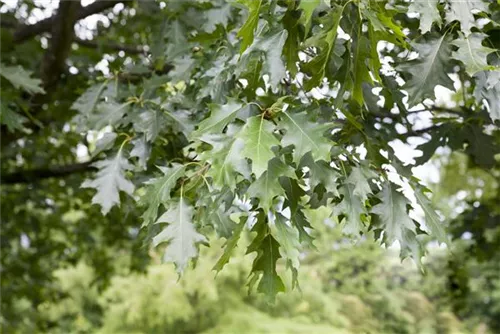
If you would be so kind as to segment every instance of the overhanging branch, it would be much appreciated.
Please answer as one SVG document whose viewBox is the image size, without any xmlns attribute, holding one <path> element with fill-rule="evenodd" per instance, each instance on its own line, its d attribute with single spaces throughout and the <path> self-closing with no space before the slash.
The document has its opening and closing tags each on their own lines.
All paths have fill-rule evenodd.
<svg viewBox="0 0 500 334">
<path fill-rule="evenodd" d="M 19 171 L 9 174 L 4 175 L 3 172 L 0 180 L 2 184 L 11 184 L 32 183 L 41 180 L 49 178 L 60 177 L 64 177 L 69 175 L 81 173 L 96 169 L 90 165 L 95 161 L 90 161 L 83 163 L 77 163 L 73 164 L 46 168 L 25 170 Z"/>
<path fill-rule="evenodd" d="M 13 39 L 15 43 L 21 43 L 37 35 L 42 33 L 51 31 L 52 26 L 56 20 L 56 15 L 50 17 L 40 21 L 32 25 L 20 25 L 14 33 Z M 79 20 L 91 15 L 96 14 L 113 7 L 118 3 L 127 3 L 132 1 L 130 0 L 99 0 L 89 5 L 84 7 L 80 7 L 76 14 L 76 20 Z"/>
<path fill-rule="evenodd" d="M 41 72 L 42 79 L 46 90 L 54 85 L 59 79 L 60 74 L 64 71 L 65 65 L 65 61 L 69 54 L 74 36 L 74 26 L 76 19 L 76 13 L 81 8 L 79 2 L 68 0 L 63 0 L 59 2 L 59 7 L 53 21 L 51 28 L 51 37 L 49 47 L 43 58 Z"/>
</svg>

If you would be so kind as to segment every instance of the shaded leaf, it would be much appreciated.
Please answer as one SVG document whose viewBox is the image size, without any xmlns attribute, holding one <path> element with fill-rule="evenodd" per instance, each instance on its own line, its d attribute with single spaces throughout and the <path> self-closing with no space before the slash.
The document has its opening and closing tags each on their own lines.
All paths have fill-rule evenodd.
<svg viewBox="0 0 500 334">
<path fill-rule="evenodd" d="M 168 210 L 163 215 L 159 217 L 155 224 L 168 223 L 168 226 L 162 230 L 162 231 L 152 239 L 153 248 L 164 242 L 168 242 L 165 249 L 163 259 L 167 262 L 174 262 L 178 273 L 182 274 L 191 259 L 197 256 L 198 252 L 195 244 L 201 242 L 206 242 L 206 238 L 196 231 L 195 227 L 192 221 L 193 213 L 193 207 L 186 203 L 184 198 L 181 196 L 178 201 L 170 202 Z"/>
<path fill-rule="evenodd" d="M 100 204 L 102 214 L 106 215 L 113 206 L 120 204 L 120 199 L 119 192 L 123 191 L 131 196 L 135 189 L 134 184 L 125 178 L 125 171 L 133 169 L 133 167 L 123 155 L 121 149 L 114 158 L 99 161 L 93 164 L 93 166 L 99 169 L 94 180 L 88 179 L 82 183 L 81 187 L 86 188 L 95 188 L 97 191 L 92 200 L 92 204 Z"/>
</svg>

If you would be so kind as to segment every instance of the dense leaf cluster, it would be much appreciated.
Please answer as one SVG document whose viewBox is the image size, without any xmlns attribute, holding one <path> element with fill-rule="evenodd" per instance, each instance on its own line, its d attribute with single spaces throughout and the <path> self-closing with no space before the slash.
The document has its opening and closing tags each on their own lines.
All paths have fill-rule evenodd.
<svg viewBox="0 0 500 334">
<path fill-rule="evenodd" d="M 411 165 L 404 166 L 388 143 L 394 140 L 429 134 L 431 139 L 420 146 L 424 154 L 416 162 L 423 165 L 441 145 L 468 153 L 479 167 L 490 168 L 497 164 L 494 155 L 500 153 L 499 132 L 494 123 L 500 121 L 500 15 L 500 4 L 486 1 L 330 1 L 313 0 L 303 1 L 241 0 L 233 3 L 199 1 L 137 4 L 137 15 L 128 17 L 132 25 L 139 16 L 151 14 L 151 24 L 144 39 L 149 44 L 146 54 L 128 58 L 102 77 L 90 76 L 88 88 L 76 97 L 69 108 L 77 114 L 66 123 L 73 134 L 99 133 L 98 140 L 88 146 L 93 168 L 98 169 L 80 186 L 95 189 L 92 200 L 105 216 L 115 207 L 122 208 L 125 194 L 142 207 L 142 227 L 148 231 L 153 246 L 164 248 L 164 260 L 173 262 L 180 274 L 196 256 L 199 243 L 209 243 L 212 231 L 227 241 L 215 269 L 220 271 L 229 260 L 245 228 L 256 233 L 246 253 L 256 253 L 248 283 L 272 298 L 285 287 L 275 264 L 283 259 L 296 281 L 301 250 L 314 247 L 310 224 L 303 211 L 326 207 L 345 234 L 355 238 L 369 234 L 388 246 L 398 240 L 402 257 L 411 256 L 419 263 L 423 253 L 420 236 L 428 233 L 443 243 L 448 240 L 440 219 L 426 196 L 427 189 L 411 174 Z M 21 67 L 2 65 L 1 74 L 14 88 L 2 102 L 2 123 L 11 131 L 30 131 L 25 128 L 31 120 L 29 108 L 21 107 L 22 93 L 42 95 L 50 89 Z M 445 109 L 436 103 L 435 89 L 437 85 L 464 93 L 456 109 Z M 431 127 L 418 128 L 414 114 L 431 111 Z M 417 206 L 424 210 L 424 223 L 412 219 L 408 213 Z"/>
</svg>

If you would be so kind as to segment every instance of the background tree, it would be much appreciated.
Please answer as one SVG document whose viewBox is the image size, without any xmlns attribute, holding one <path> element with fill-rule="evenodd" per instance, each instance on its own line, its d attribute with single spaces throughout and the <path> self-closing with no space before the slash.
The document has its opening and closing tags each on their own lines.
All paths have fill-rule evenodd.
<svg viewBox="0 0 500 334">
<path fill-rule="evenodd" d="M 373 238 L 386 245 L 399 241 L 402 257 L 412 256 L 419 264 L 426 232 L 441 242 L 449 240 L 439 216 L 432 209 L 424 188 L 399 159 L 390 144 L 397 140 L 413 143 L 419 136 L 423 155 L 416 159 L 416 166 L 425 163 L 441 145 L 467 155 L 467 165 L 498 177 L 500 87 L 499 64 L 499 2 L 465 1 L 431 1 L 427 7 L 420 2 L 386 1 L 242 1 L 235 3 L 217 2 L 95 1 L 85 6 L 76 1 L 63 1 L 49 8 L 29 0 L 2 6 L 1 52 L 2 100 L 2 313 L 6 319 L 16 319 L 10 306 L 14 297 L 25 296 L 35 307 L 55 296 L 51 270 L 62 263 L 76 264 L 80 259 L 90 260 L 97 268 L 97 282 L 105 286 L 112 272 L 116 253 L 129 254 L 132 268 L 143 269 L 148 260 L 149 245 L 162 248 L 164 260 L 173 262 L 181 274 L 197 256 L 199 245 L 221 238 L 227 241 L 214 267 L 218 272 L 227 264 L 245 230 L 255 231 L 246 252 L 255 253 L 249 283 L 272 299 L 285 288 L 283 261 L 296 286 L 301 253 L 311 248 L 314 239 L 307 210 L 326 209 L 333 222 L 354 239 Z M 434 91 L 437 85 L 461 92 L 461 99 L 452 108 L 438 104 Z M 495 223 L 495 205 L 485 200 L 481 221 Z M 408 213 L 414 208 L 422 208 L 424 221 L 412 219 Z M 45 9 L 49 17 L 32 22 Z M 477 238 L 483 237 L 484 224 L 479 224 Z M 97 21 L 96 29 L 87 29 Z"/>
</svg>

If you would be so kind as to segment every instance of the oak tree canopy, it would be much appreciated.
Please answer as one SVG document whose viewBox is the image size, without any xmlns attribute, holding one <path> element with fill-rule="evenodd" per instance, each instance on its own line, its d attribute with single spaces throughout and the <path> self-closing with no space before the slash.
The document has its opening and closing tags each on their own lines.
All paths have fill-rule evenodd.
<svg viewBox="0 0 500 334">
<path fill-rule="evenodd" d="M 61 1 L 52 15 L 34 23 L 19 13 L 33 13 L 37 8 L 31 1 L 22 1 L 2 15 L 1 43 L 2 207 L 2 247 L 10 247 L 22 237 L 48 250 L 39 271 L 57 261 L 74 261 L 93 245 L 103 241 L 119 248 L 140 234 L 142 243 L 162 251 L 164 261 L 173 262 L 180 275 L 197 256 L 200 244 L 209 245 L 213 237 L 227 240 L 214 270 L 223 270 L 245 229 L 254 232 L 247 253 L 256 253 L 248 285 L 272 298 L 285 287 L 282 276 L 289 273 L 295 281 L 302 252 L 315 249 L 309 218 L 315 209 L 328 207 L 333 221 L 353 240 L 369 235 L 388 246 L 398 241 L 402 257 L 412 257 L 418 265 L 424 253 L 422 239 L 426 234 L 444 244 L 449 238 L 445 226 L 428 199 L 428 190 L 412 173 L 412 167 L 425 164 L 440 146 L 467 154 L 472 164 L 487 171 L 497 166 L 500 147 L 500 5 L 498 1 L 458 0 L 401 1 L 397 0 L 361 0 L 115 1 L 97 0 L 83 7 L 78 1 Z M 411 164 L 402 163 L 390 143 L 397 141 L 413 143 L 420 137 L 418 149 L 424 153 Z M 454 108 L 438 102 L 437 85 L 453 91 Z M 3 261 L 12 268 L 29 261 L 11 252 Z M 90 15 L 98 14 L 96 29 L 88 29 Z M 410 214 L 415 207 L 423 212 L 422 221 Z M 278 260 L 286 264 L 287 272 L 276 269 Z M 67 214 L 67 222 L 54 218 L 55 214 Z"/>
</svg>

